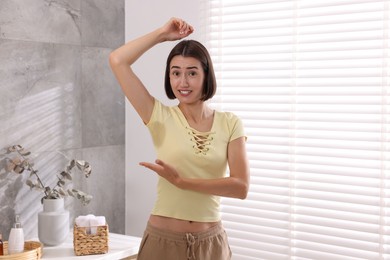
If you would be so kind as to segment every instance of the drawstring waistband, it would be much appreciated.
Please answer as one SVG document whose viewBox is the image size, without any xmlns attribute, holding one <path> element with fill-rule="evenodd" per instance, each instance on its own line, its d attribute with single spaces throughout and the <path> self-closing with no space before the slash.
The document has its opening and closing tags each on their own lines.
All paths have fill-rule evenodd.
<svg viewBox="0 0 390 260">
<path fill-rule="evenodd" d="M 196 241 L 196 237 L 192 234 L 190 233 L 186 233 L 187 251 L 187 259 L 190 260 L 194 260 L 196 259 L 195 254 L 194 246 Z"/>
<path fill-rule="evenodd" d="M 203 240 L 220 233 L 223 232 L 222 224 L 219 222 L 214 226 L 204 231 L 198 232 L 186 233 L 170 231 L 154 227 L 148 223 L 146 230 L 149 234 L 153 234 L 158 236 L 164 238 L 183 243 L 185 243 L 187 248 L 187 260 L 196 260 L 196 249 L 195 251 L 196 244 Z"/>
</svg>

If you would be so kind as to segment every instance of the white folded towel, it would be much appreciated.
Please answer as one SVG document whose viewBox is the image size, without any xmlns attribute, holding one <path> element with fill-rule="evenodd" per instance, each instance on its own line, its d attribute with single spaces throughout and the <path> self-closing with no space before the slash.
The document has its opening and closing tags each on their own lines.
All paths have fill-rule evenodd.
<svg viewBox="0 0 390 260">
<path fill-rule="evenodd" d="M 97 216 L 95 217 L 90 219 L 90 226 L 104 226 L 106 224 L 106 220 L 104 216 Z"/>
<path fill-rule="evenodd" d="M 95 217 L 90 219 L 91 233 L 92 234 L 97 234 L 97 227 L 100 226 L 104 226 L 106 224 L 106 220 L 104 216 L 97 216 Z"/>
<path fill-rule="evenodd" d="M 97 227 L 106 225 L 106 220 L 104 216 L 95 216 L 91 214 L 90 214 L 86 216 L 78 216 L 75 220 L 76 225 L 79 227 L 86 227 L 86 230 L 87 234 L 97 234 Z"/>
<path fill-rule="evenodd" d="M 80 216 L 75 219 L 76 226 L 77 225 L 79 227 L 89 227 L 90 225 L 90 218 L 87 216 Z"/>
</svg>

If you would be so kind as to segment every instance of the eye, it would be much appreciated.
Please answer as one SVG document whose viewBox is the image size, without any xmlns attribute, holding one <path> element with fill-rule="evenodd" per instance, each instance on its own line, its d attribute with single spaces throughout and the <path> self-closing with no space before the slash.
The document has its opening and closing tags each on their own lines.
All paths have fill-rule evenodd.
<svg viewBox="0 0 390 260">
<path fill-rule="evenodd" d="M 172 70 L 171 75 L 176 77 L 180 75 L 180 72 L 178 71 L 173 71 Z"/>
<path fill-rule="evenodd" d="M 196 71 L 192 71 L 187 74 L 192 77 L 193 77 L 197 75 L 197 72 Z"/>
</svg>

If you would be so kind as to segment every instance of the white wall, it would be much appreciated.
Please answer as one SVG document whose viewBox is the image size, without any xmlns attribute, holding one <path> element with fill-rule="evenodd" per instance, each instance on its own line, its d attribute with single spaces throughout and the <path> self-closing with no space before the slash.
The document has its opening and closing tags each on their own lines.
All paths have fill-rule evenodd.
<svg viewBox="0 0 390 260">
<path fill-rule="evenodd" d="M 154 202 L 157 179 L 155 174 L 137 165 L 141 161 L 154 161 L 156 158 L 149 133 L 127 100 L 126 105 L 126 235 L 142 236 L 147 221 Z M 200 19 L 199 14 L 200 6 L 199 1 L 191 1 L 169 0 L 162 1 L 150 0 L 139 1 L 133 0 L 126 0 L 125 5 L 125 37 L 126 41 L 142 35 L 162 25 L 171 17 L 179 17 L 184 19 L 194 26 L 196 32 L 190 37 L 199 40 L 198 31 L 200 31 Z M 163 43 L 153 48 L 138 60 L 134 67 L 134 69 L 147 87 L 153 96 L 167 104 L 177 104 L 167 99 L 165 95 L 163 82 L 166 58 L 169 52 L 176 42 L 173 43 Z"/>
</svg>

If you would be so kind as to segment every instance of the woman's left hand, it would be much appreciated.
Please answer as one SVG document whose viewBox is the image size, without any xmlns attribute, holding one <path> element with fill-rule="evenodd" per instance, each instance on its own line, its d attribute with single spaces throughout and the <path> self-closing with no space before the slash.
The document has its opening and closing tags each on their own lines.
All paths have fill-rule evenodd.
<svg viewBox="0 0 390 260">
<path fill-rule="evenodd" d="M 145 167 L 155 172 L 160 176 L 164 178 L 171 183 L 176 186 L 180 188 L 180 185 L 182 181 L 182 179 L 179 175 L 175 168 L 170 165 L 165 163 L 158 159 L 154 163 L 144 162 L 140 162 L 140 165 Z"/>
</svg>

